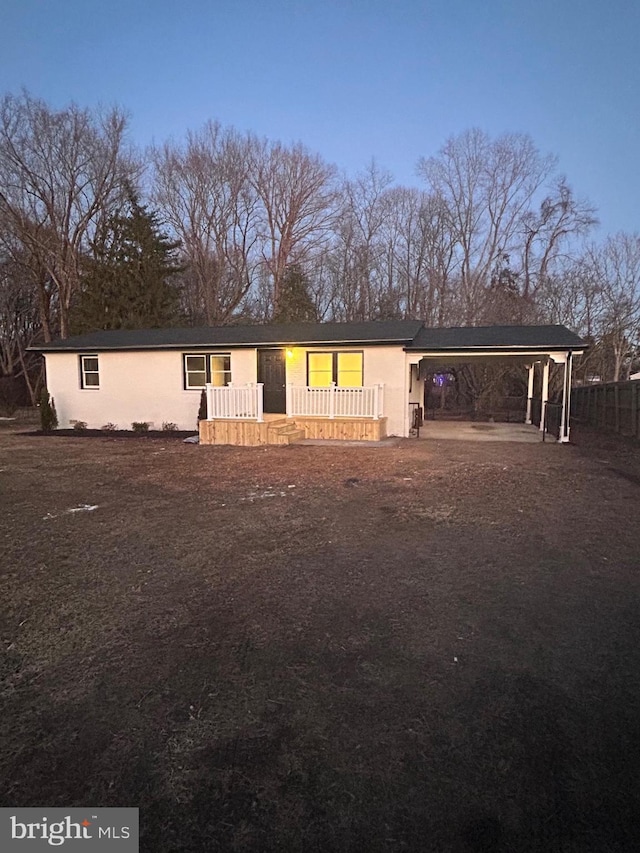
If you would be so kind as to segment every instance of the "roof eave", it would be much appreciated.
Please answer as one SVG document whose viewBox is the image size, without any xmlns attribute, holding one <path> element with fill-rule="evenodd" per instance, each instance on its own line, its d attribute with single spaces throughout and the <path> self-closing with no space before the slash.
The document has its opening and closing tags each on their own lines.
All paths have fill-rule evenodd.
<svg viewBox="0 0 640 853">
<path fill-rule="evenodd" d="M 522 345 L 476 346 L 450 347 L 444 348 L 432 347 L 434 348 L 405 346 L 404 351 L 409 353 L 429 355 L 472 355 L 509 353 L 515 351 L 519 354 L 555 352 L 562 352 L 571 351 L 579 354 L 589 347 L 585 344 L 554 344 L 552 345 L 536 345 L 532 346 Z"/>
<path fill-rule="evenodd" d="M 101 344 L 88 344 L 81 346 L 49 346 L 45 345 L 28 347 L 26 351 L 43 353 L 68 352 L 83 352 L 89 350 L 99 352 L 173 350 L 179 350 L 242 349 L 322 346 L 370 346 L 389 345 L 406 346 L 411 339 L 404 338 L 400 339 L 395 338 L 389 339 L 380 338 L 373 340 L 361 340 L 345 339 L 301 341 L 267 341 L 240 343 L 216 342 L 195 343 L 183 342 L 172 344 L 137 344 L 112 346 Z"/>
</svg>

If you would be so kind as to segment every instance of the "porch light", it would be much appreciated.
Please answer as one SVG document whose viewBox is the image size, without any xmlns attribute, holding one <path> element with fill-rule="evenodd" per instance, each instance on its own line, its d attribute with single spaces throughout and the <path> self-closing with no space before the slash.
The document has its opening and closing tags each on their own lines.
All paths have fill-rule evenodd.
<svg viewBox="0 0 640 853">
<path fill-rule="evenodd" d="M 286 352 L 286 357 L 290 359 L 293 358 L 293 350 L 291 349 L 287 349 Z"/>
</svg>

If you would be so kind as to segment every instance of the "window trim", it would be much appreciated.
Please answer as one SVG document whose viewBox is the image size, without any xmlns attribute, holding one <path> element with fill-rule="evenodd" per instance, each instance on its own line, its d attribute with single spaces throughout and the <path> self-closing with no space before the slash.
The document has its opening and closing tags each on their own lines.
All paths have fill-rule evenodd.
<svg viewBox="0 0 640 853">
<path fill-rule="evenodd" d="M 229 371 L 222 371 L 229 374 L 229 379 L 226 385 L 230 384 L 232 380 L 231 363 L 231 351 L 209 351 L 201 352 L 187 352 L 183 353 L 182 363 L 183 383 L 183 389 L 187 391 L 202 391 L 206 384 L 210 383 L 212 378 L 211 363 L 212 357 L 216 356 L 229 358 Z M 188 373 L 199 372 L 203 371 L 187 371 L 187 357 L 205 357 L 205 385 L 190 385 L 188 381 Z"/>
<path fill-rule="evenodd" d="M 364 387 L 364 350 L 307 350 L 306 355 L 306 381 L 307 387 L 311 387 L 309 381 L 309 355 L 332 355 L 332 382 L 338 387 Z M 338 386 L 338 356 L 342 354 L 359 354 L 361 357 L 361 386 Z"/>
<path fill-rule="evenodd" d="M 81 390 L 86 390 L 95 391 L 100 390 L 100 366 L 98 353 L 84 353 L 79 355 L 79 366 L 80 386 Z M 85 367 L 85 359 L 95 359 L 98 363 L 97 370 L 87 370 Z M 89 374 L 97 376 L 98 381 L 97 385 L 89 384 L 87 383 L 86 378 Z"/>
</svg>

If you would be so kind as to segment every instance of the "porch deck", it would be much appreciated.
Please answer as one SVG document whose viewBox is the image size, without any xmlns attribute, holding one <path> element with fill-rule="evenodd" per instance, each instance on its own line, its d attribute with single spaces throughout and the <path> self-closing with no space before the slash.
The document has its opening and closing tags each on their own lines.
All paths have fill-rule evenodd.
<svg viewBox="0 0 640 853">
<path fill-rule="evenodd" d="M 299 417 L 291 418 L 265 415 L 265 422 L 234 419 L 201 420 L 199 425 L 200 445 L 223 445 L 252 446 L 294 444 L 304 439 L 360 441 L 379 441 L 386 437 L 387 417 L 374 419 L 368 418 L 341 418 Z"/>
<path fill-rule="evenodd" d="M 287 385 L 284 397 L 278 404 L 286 408 L 286 414 L 264 413 L 264 384 L 258 383 L 241 386 L 218 386 L 206 385 L 207 417 L 199 423 L 200 443 L 245 446 L 292 444 L 303 439 L 361 441 L 379 441 L 386 436 L 387 417 L 383 417 L 383 386 L 337 387 L 335 383 L 321 387 Z M 270 408 L 274 408 L 272 398 Z"/>
</svg>

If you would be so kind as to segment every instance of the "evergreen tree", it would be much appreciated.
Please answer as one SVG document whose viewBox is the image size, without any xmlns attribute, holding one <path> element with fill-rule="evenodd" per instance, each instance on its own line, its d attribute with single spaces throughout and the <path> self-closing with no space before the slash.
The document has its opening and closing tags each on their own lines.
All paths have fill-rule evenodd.
<svg viewBox="0 0 640 853">
<path fill-rule="evenodd" d="M 131 192 L 125 209 L 107 220 L 94 241 L 94 256 L 86 262 L 82 290 L 76 302 L 72 317 L 74 334 L 93 330 L 153 328 L 174 324 L 178 321 L 178 294 L 170 279 L 182 270 L 175 252 L 181 244 L 171 241 L 163 231 L 157 214 L 140 204 L 135 194 Z"/>
<path fill-rule="evenodd" d="M 197 420 L 198 425 L 201 420 L 206 420 L 208 410 L 206 392 L 204 388 L 201 393 L 198 413 Z"/>
<path fill-rule="evenodd" d="M 40 397 L 40 401 L 39 405 L 40 411 L 41 429 L 45 432 L 57 429 L 58 425 L 58 419 L 54 399 L 50 396 L 46 387 L 43 387 Z"/>
<path fill-rule="evenodd" d="M 303 322 L 317 322 L 317 311 L 308 292 L 309 283 L 308 279 L 298 264 L 290 264 L 286 269 L 280 285 L 279 299 L 274 312 L 273 323 Z"/>
</svg>

